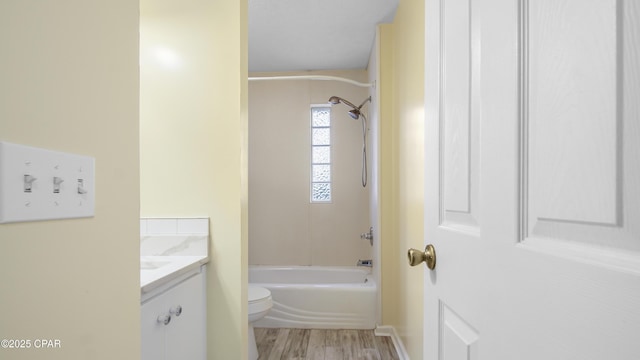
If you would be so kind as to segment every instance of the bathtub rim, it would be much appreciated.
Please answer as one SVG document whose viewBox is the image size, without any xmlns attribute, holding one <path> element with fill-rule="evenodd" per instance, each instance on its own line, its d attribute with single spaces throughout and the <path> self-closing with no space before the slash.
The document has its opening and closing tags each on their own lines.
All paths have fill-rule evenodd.
<svg viewBox="0 0 640 360">
<path fill-rule="evenodd" d="M 250 265 L 248 275 L 248 283 L 256 285 L 259 284 L 267 285 L 277 287 L 297 287 L 301 288 L 306 287 L 348 287 L 356 285 L 358 287 L 375 287 L 377 290 L 377 283 L 371 268 L 364 268 L 357 266 L 323 266 L 313 265 L 309 266 L 289 265 Z M 364 276 L 365 281 L 361 282 L 338 282 L 316 283 L 312 281 L 308 282 L 297 282 L 293 283 L 285 282 L 252 282 L 250 279 L 251 270 L 258 271 L 262 269 L 267 270 L 296 271 L 296 270 L 309 271 L 315 270 L 328 271 L 335 270 L 336 272 L 341 271 L 346 271 L 360 273 Z"/>
</svg>

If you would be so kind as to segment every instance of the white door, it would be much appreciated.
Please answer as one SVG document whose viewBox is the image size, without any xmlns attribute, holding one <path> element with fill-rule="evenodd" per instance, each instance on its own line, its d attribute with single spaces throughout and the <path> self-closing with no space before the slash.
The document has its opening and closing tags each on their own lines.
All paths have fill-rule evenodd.
<svg viewBox="0 0 640 360">
<path fill-rule="evenodd" d="M 424 359 L 541 360 L 640 359 L 640 0 L 426 0 L 426 72 L 425 244 L 434 244 L 437 257 L 435 271 L 425 270 L 424 299 Z"/>
</svg>

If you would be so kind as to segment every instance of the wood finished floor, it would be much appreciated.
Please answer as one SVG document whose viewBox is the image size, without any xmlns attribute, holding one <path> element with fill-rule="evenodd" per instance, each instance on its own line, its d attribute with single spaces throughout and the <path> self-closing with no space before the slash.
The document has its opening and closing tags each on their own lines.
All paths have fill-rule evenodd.
<svg viewBox="0 0 640 360">
<path fill-rule="evenodd" d="M 311 329 L 286 329 L 254 328 L 259 355 L 259 360 L 290 360 L 295 359 L 318 360 L 348 360 L 355 359 L 378 360 L 399 360 L 397 353 L 390 337 L 383 337 L 375 336 L 373 330 L 333 330 Z"/>
</svg>

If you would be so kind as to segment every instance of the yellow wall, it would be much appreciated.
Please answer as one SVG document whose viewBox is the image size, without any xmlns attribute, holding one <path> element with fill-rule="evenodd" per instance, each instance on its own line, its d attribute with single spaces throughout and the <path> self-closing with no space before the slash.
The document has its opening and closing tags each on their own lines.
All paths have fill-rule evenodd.
<svg viewBox="0 0 640 360">
<path fill-rule="evenodd" d="M 242 359 L 247 357 L 247 301 L 246 293 L 247 273 L 247 79 L 247 1 L 168 0 L 164 1 L 143 0 L 141 6 L 141 99 L 140 103 L 141 217 L 210 216 L 210 262 L 208 266 L 208 359 Z"/>
<path fill-rule="evenodd" d="M 0 71 L 0 140 L 95 157 L 96 171 L 95 218 L 6 224 L 0 225 L 0 303 L 3 309 L 0 321 L 0 339 L 59 339 L 62 347 L 58 349 L 36 349 L 33 341 L 30 349 L 0 349 L 0 359 L 140 359 L 139 228 L 138 97 L 138 2 L 127 0 L 92 2 L 67 0 L 47 1 L 8 0 L 0 2 L 0 47 L 2 53 Z"/>
<path fill-rule="evenodd" d="M 381 108 L 381 152 L 392 155 L 381 157 L 382 184 L 381 205 L 384 241 L 382 245 L 382 290 L 383 324 L 395 326 L 411 359 L 422 359 L 423 279 L 424 267 L 410 268 L 407 263 L 406 252 L 410 247 L 423 249 L 424 161 L 424 64 L 424 2 L 419 0 L 403 0 L 399 6 L 393 24 L 381 26 L 379 32 L 381 52 L 380 64 Z M 391 235 L 386 235 L 391 221 Z"/>
</svg>

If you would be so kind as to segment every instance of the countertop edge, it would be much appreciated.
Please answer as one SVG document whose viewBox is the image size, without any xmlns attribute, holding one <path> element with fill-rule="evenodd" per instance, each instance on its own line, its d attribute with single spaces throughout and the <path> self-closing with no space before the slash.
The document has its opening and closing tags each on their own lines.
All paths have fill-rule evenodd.
<svg viewBox="0 0 640 360">
<path fill-rule="evenodd" d="M 193 261 L 187 263 L 168 273 L 164 274 L 144 283 L 144 285 L 141 280 L 141 295 L 146 296 L 154 290 L 182 276 L 191 272 L 195 274 L 200 272 L 200 266 L 207 264 L 210 260 L 208 256 L 199 257 L 197 256 L 190 257 Z"/>
</svg>

